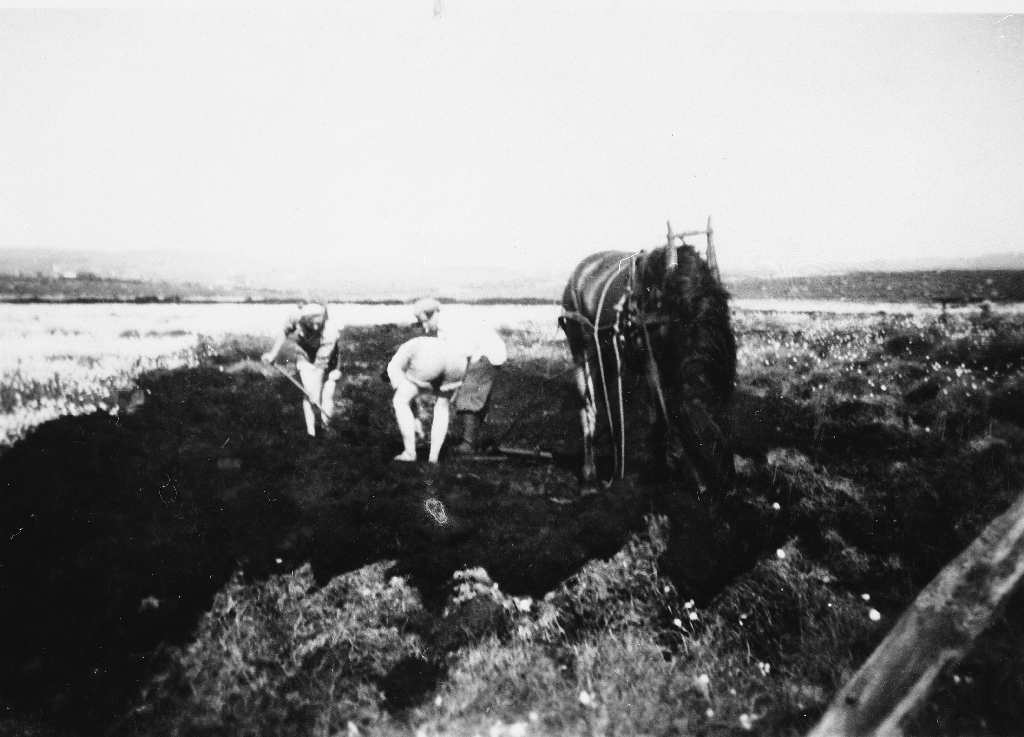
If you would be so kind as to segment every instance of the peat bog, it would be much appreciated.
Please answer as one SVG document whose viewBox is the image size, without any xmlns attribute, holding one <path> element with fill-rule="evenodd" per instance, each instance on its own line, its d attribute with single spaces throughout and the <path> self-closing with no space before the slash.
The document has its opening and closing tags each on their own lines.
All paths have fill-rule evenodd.
<svg viewBox="0 0 1024 737">
<path fill-rule="evenodd" d="M 33 712 L 98 730 L 124 711 L 159 660 L 161 643 L 182 643 L 236 569 L 252 580 L 310 563 L 319 582 L 378 560 L 397 560 L 395 575 L 408 575 L 426 602 L 442 603 L 455 570 L 483 566 L 505 592 L 540 597 L 591 559 L 610 557 L 659 505 L 679 519 L 677 549 L 670 551 L 683 588 L 706 597 L 754 555 L 763 533 L 747 535 L 737 549 L 721 543 L 704 503 L 664 481 L 631 477 L 594 499 L 577 500 L 578 429 L 575 393 L 568 374 L 548 378 L 512 365 L 504 371 L 488 425 L 492 438 L 523 439 L 554 451 L 554 462 L 519 459 L 448 460 L 438 467 L 390 461 L 401 448 L 386 387 L 378 377 L 390 349 L 410 334 L 394 326 L 352 331 L 334 433 L 314 439 L 305 436 L 295 387 L 251 361 L 256 352 L 212 355 L 203 367 L 149 373 L 139 379 L 146 401 L 132 414 L 65 417 L 43 424 L 0 457 L 3 542 L 0 577 L 0 694 L 14 713 Z"/>
<path fill-rule="evenodd" d="M 256 341 L 233 341 L 209 350 L 200 367 L 146 373 L 138 379 L 146 399 L 132 412 L 65 417 L 43 424 L 0 456 L 0 707 L 8 717 L 30 718 L 74 732 L 101 733 L 116 724 L 164 662 L 166 647 L 186 643 L 215 597 L 239 570 L 247 582 L 310 565 L 318 584 L 377 561 L 396 561 L 388 575 L 406 576 L 434 621 L 417 625 L 435 659 L 400 663 L 380 684 L 396 709 L 414 703 L 441 679 L 440 656 L 461 646 L 476 623 L 443 621 L 455 571 L 482 567 L 505 593 L 540 598 L 592 560 L 612 557 L 652 514 L 667 516 L 671 532 L 659 565 L 682 595 L 727 612 L 743 610 L 744 649 L 779 664 L 807 624 L 806 602 L 785 600 L 791 582 L 773 579 L 774 549 L 795 544 L 822 574 L 821 589 L 874 592 L 873 604 L 897 610 L 1009 500 L 1021 477 L 1024 431 L 1005 417 L 997 439 L 988 410 L 950 404 L 932 393 L 894 423 L 892 406 L 855 398 L 866 391 L 861 384 L 822 402 L 785 386 L 819 380 L 798 366 L 772 365 L 740 378 L 732 428 L 741 465 L 737 492 L 714 502 L 651 472 L 631 474 L 593 499 L 575 498 L 580 448 L 576 396 L 564 361 L 512 361 L 503 372 L 487 427 L 492 439 L 508 445 L 550 450 L 553 461 L 518 458 L 444 459 L 439 467 L 390 461 L 401 448 L 387 388 L 378 377 L 395 346 L 413 334 L 405 327 L 348 328 L 334 433 L 314 439 L 305 436 L 297 389 L 253 360 L 267 347 Z M 894 343 L 878 348 L 878 362 L 895 363 L 920 364 L 910 347 Z M 863 658 L 882 632 L 842 646 Z M 627 468 L 651 468 L 638 439 Z M 630 437 L 643 438 L 645 419 L 629 416 Z M 1021 392 L 1007 382 L 1002 409 Z M 988 442 L 974 437 L 989 426 Z M 827 690 L 834 675 L 818 679 Z"/>
</svg>

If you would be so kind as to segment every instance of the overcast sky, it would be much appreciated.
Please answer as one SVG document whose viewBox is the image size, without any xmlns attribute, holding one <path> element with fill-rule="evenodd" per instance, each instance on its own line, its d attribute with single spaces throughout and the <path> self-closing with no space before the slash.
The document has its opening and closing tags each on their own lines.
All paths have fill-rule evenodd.
<svg viewBox="0 0 1024 737">
<path fill-rule="evenodd" d="M 684 12 L 676 2 L 404 0 L 250 9 L 201 7 L 0 9 L 0 247 L 99 249 L 114 251 L 175 249 L 232 254 L 242 263 L 274 263 L 283 256 L 337 268 L 401 262 L 567 268 L 592 250 L 649 248 L 663 242 L 667 219 L 677 231 L 702 227 L 710 214 L 724 271 L 762 264 L 799 268 L 886 258 L 1024 252 L 1024 18 L 998 2 L 985 14 Z"/>
</svg>

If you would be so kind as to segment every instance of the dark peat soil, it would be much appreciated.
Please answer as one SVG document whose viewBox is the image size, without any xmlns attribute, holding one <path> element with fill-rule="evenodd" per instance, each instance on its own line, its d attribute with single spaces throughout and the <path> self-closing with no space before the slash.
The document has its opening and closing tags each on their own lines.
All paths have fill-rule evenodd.
<svg viewBox="0 0 1024 737">
<path fill-rule="evenodd" d="M 28 717 L 86 733 L 101 732 L 125 712 L 159 664 L 163 645 L 185 643 L 215 594 L 238 569 L 253 580 L 311 563 L 320 582 L 378 560 L 395 560 L 394 572 L 418 587 L 428 608 L 442 606 L 454 571 L 481 565 L 507 593 L 542 596 L 591 559 L 611 557 L 652 512 L 669 515 L 673 532 L 664 567 L 686 593 L 705 599 L 750 564 L 771 540 L 762 523 L 739 503 L 711 508 L 691 491 L 660 477 L 630 475 L 594 498 L 578 499 L 576 475 L 580 451 L 575 391 L 565 371 L 549 376 L 513 362 L 503 370 L 487 426 L 491 438 L 512 446 L 549 449 L 554 460 L 510 457 L 446 458 L 437 466 L 391 462 L 400 447 L 388 390 L 378 377 L 392 349 L 412 334 L 404 327 L 348 329 L 344 373 L 333 433 L 313 439 L 305 435 L 296 388 L 281 377 L 267 376 L 249 356 L 212 356 L 203 367 L 151 373 L 139 378 L 147 401 L 132 414 L 65 417 L 41 425 L 0 457 L 0 716 Z M 739 425 L 748 451 L 760 452 L 774 433 L 753 407 Z"/>
</svg>

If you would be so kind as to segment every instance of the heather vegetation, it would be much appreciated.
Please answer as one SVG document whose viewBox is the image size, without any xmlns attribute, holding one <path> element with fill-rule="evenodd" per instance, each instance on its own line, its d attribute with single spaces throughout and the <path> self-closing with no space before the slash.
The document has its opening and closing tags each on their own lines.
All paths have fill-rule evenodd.
<svg viewBox="0 0 1024 737">
<path fill-rule="evenodd" d="M 305 443 L 291 387 L 257 367 L 269 335 L 232 329 L 178 346 L 158 365 L 97 362 L 121 388 L 149 391 L 142 407 L 125 410 L 76 387 L 72 371 L 49 385 L 22 367 L 17 386 L 4 374 L 4 412 L 51 396 L 80 412 L 13 435 L 0 459 L 3 520 L 0 693 L 11 725 L 132 734 L 800 734 L 807 730 L 924 584 L 1018 495 L 1024 477 L 1024 318 L 1000 312 L 963 311 L 947 316 L 735 313 L 740 365 L 734 422 L 739 481 L 733 494 L 713 502 L 643 470 L 643 434 L 634 435 L 630 475 L 593 502 L 572 500 L 578 433 L 565 343 L 538 309 L 499 321 L 512 350 L 489 430 L 508 444 L 551 450 L 553 461 L 448 461 L 438 469 L 395 469 L 385 461 L 398 443 L 378 369 L 406 327 L 350 327 L 337 437 L 320 445 Z M 1024 666 L 1019 595 L 966 661 L 942 677 L 937 692 L 910 726 L 911 733 L 1008 734 L 1024 723 Z M 68 594 L 72 578 L 90 575 L 103 587 L 85 626 L 49 618 L 34 631 L 9 603 L 12 594 L 52 604 Z M 118 575 L 32 541 L 31 514 L 59 521 L 61 503 L 77 506 L 74 544 L 120 566 Z M 65 470 L 42 466 L 66 442 Z M 151 508 L 143 487 L 161 495 Z"/>
</svg>

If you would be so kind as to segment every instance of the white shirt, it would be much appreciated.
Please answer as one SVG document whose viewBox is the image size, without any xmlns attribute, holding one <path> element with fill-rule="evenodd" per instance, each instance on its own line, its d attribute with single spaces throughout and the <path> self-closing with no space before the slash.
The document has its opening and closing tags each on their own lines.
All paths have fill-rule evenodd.
<svg viewBox="0 0 1024 737">
<path fill-rule="evenodd" d="M 482 320 L 463 315 L 457 315 L 441 310 L 437 315 L 437 336 L 454 345 L 458 351 L 470 359 L 487 358 L 492 365 L 501 366 L 507 359 L 507 348 L 498 333 L 488 324 Z"/>
</svg>

